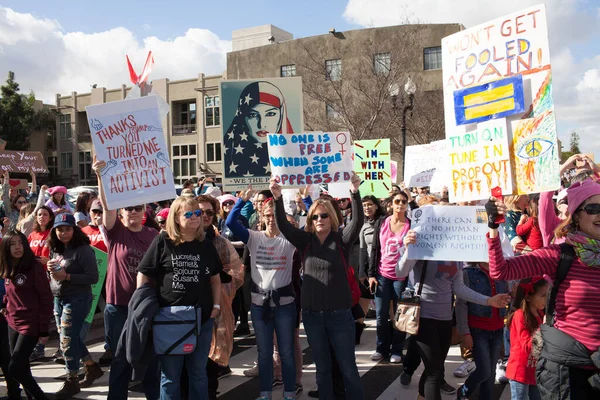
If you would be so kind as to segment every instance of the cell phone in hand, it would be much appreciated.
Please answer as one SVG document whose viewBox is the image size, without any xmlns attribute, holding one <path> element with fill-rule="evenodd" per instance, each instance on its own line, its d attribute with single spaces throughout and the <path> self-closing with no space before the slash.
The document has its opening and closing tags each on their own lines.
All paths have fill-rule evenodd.
<svg viewBox="0 0 600 400">
<path fill-rule="evenodd" d="M 502 190 L 499 186 L 491 189 L 491 195 L 500 201 L 503 202 Z M 505 219 L 504 215 L 498 215 L 494 221 L 496 224 L 500 224 L 505 222 Z"/>
</svg>

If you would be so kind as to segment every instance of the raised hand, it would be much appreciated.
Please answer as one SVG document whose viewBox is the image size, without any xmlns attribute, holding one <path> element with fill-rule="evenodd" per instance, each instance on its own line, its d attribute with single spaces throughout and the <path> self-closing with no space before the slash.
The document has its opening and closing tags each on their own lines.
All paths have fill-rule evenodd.
<svg viewBox="0 0 600 400">
<path fill-rule="evenodd" d="M 361 180 L 359 176 L 354 173 L 351 179 L 351 191 L 352 193 L 356 193 L 360 190 L 359 189 L 361 183 Z"/>
<path fill-rule="evenodd" d="M 253 197 L 256 192 L 252 189 L 252 185 L 249 185 L 247 189 L 247 190 L 241 192 L 240 194 L 240 198 L 245 202 L 246 202 Z"/>
<path fill-rule="evenodd" d="M 281 187 L 275 178 L 271 178 L 270 183 L 270 190 L 273 195 L 275 199 L 279 199 L 281 197 L 281 193 L 282 191 Z"/>
</svg>

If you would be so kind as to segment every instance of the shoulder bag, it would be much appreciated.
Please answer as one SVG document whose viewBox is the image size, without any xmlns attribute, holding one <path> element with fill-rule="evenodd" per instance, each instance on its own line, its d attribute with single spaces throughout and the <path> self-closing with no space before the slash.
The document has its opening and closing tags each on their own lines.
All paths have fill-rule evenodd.
<svg viewBox="0 0 600 400">
<path fill-rule="evenodd" d="M 424 261 L 420 281 L 419 288 L 417 294 L 411 298 L 403 299 L 399 299 L 394 319 L 394 326 L 397 330 L 414 335 L 418 334 L 419 326 L 421 304 L 420 306 L 420 298 L 422 291 L 426 274 L 427 265 L 428 261 Z"/>
</svg>

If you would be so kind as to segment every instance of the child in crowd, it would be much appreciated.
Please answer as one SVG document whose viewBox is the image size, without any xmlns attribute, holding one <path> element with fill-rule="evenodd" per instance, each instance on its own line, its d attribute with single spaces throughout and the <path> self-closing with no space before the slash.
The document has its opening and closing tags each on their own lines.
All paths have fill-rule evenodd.
<svg viewBox="0 0 600 400">
<path fill-rule="evenodd" d="M 538 217 L 539 213 L 539 194 L 530 196 L 529 208 L 527 208 L 528 214 L 523 213 L 516 228 L 516 232 L 525 242 L 530 249 L 535 250 L 543 247 L 543 240 L 542 233 L 540 229 Z"/>
<path fill-rule="evenodd" d="M 541 398 L 536 383 L 535 373 L 537 360 L 532 354 L 532 338 L 542 322 L 544 309 L 546 305 L 546 298 L 549 284 L 542 276 L 536 276 L 532 278 L 523 279 L 519 285 L 508 322 L 510 329 L 510 340 L 511 346 L 510 355 L 507 367 L 506 375 L 510 380 L 511 400 L 537 400 Z"/>
</svg>

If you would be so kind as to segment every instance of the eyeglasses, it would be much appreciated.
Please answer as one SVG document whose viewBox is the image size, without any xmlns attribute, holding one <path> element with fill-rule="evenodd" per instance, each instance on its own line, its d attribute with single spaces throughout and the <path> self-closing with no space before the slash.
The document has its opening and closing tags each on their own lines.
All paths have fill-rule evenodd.
<svg viewBox="0 0 600 400">
<path fill-rule="evenodd" d="M 396 205 L 402 204 L 406 205 L 407 204 L 407 200 L 401 199 L 394 199 L 393 203 Z"/>
<path fill-rule="evenodd" d="M 203 214 L 207 215 L 209 217 L 213 217 L 215 214 L 216 213 L 212 210 L 201 210 Z"/>
<path fill-rule="evenodd" d="M 228 200 L 230 201 L 227 201 L 223 202 L 223 206 L 231 206 L 235 204 L 234 201 Z"/>
<path fill-rule="evenodd" d="M 590 203 L 592 204 L 587 204 L 586 206 L 581 208 L 579 211 L 584 211 L 589 215 L 596 215 L 600 214 L 600 204 L 598 203 Z"/>
<path fill-rule="evenodd" d="M 160 225 L 166 224 L 166 220 L 158 219 L 157 218 L 157 223 Z"/>
<path fill-rule="evenodd" d="M 133 207 L 127 207 L 123 208 L 128 212 L 131 212 L 135 210 L 137 212 L 142 212 L 144 210 L 144 206 L 137 206 Z"/>
<path fill-rule="evenodd" d="M 183 216 L 187 219 L 193 218 L 191 217 L 193 216 L 200 217 L 202 214 L 202 210 L 198 209 L 199 210 L 189 211 L 184 213 Z"/>
<path fill-rule="evenodd" d="M 17 201 L 16 204 L 23 205 L 23 204 L 27 204 L 27 201 Z"/>
<path fill-rule="evenodd" d="M 318 220 L 319 218 L 323 220 L 329 218 L 329 214 L 327 213 L 322 213 L 320 214 L 316 214 L 312 215 L 311 219 L 314 221 Z"/>
</svg>

